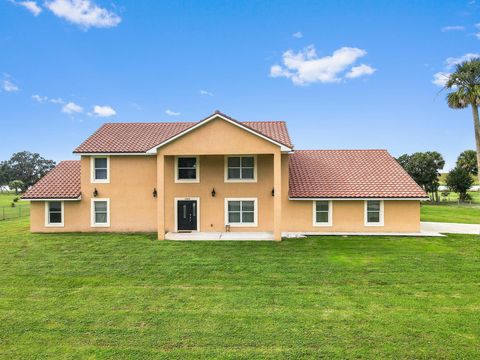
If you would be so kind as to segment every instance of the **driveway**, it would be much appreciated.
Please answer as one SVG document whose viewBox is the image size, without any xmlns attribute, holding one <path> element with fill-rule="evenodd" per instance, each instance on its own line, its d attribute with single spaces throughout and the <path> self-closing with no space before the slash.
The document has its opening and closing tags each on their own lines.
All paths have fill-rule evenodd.
<svg viewBox="0 0 480 360">
<path fill-rule="evenodd" d="M 452 233 L 461 234 L 473 234 L 480 235 L 480 225 L 474 224 L 451 223 L 431 222 L 421 222 L 421 231 L 424 232 Z"/>
</svg>

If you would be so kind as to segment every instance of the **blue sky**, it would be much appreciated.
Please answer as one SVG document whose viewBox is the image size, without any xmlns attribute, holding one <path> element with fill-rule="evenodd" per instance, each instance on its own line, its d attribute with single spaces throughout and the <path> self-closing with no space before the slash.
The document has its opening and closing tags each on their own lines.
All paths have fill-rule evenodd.
<svg viewBox="0 0 480 360">
<path fill-rule="evenodd" d="M 70 0 L 26 1 L 0 0 L 0 130 L 0 159 L 6 159 L 14 152 L 24 150 L 34 151 L 54 160 L 75 159 L 71 151 L 104 122 L 197 121 L 218 109 L 241 121 L 286 120 L 296 149 L 386 148 L 395 156 L 416 151 L 436 150 L 442 153 L 451 167 L 460 151 L 474 147 L 473 127 L 470 110 L 452 110 L 447 107 L 441 88 L 433 83 L 436 74 L 450 71 L 454 62 L 480 52 L 480 5 L 472 1 L 250 1 L 106 1 Z"/>
</svg>

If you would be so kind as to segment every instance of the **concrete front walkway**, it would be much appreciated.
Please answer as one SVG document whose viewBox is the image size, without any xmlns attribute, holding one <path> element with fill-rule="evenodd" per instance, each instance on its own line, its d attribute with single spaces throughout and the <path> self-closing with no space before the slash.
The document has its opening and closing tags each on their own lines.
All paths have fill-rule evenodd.
<svg viewBox="0 0 480 360">
<path fill-rule="evenodd" d="M 457 234 L 473 234 L 480 235 L 480 225 L 472 224 L 452 223 L 430 222 L 421 222 L 421 231 L 424 232 L 452 233 Z"/>
<path fill-rule="evenodd" d="M 221 240 L 252 241 L 274 241 L 274 236 L 272 232 L 190 232 L 182 233 L 168 232 L 165 236 L 165 240 L 187 241 L 206 240 L 223 241 Z"/>
</svg>

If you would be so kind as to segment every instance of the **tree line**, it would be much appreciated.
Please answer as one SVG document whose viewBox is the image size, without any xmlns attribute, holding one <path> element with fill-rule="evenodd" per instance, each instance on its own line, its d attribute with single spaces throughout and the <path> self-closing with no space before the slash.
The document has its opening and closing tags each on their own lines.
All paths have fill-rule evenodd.
<svg viewBox="0 0 480 360">
<path fill-rule="evenodd" d="M 16 193 L 25 191 L 39 180 L 49 171 L 55 167 L 56 163 L 52 160 L 48 160 L 44 158 L 39 154 L 26 151 L 22 151 L 13 154 L 9 160 L 0 162 L 0 186 L 7 186 Z"/>
<path fill-rule="evenodd" d="M 417 152 L 410 155 L 405 154 L 396 159 L 399 163 L 416 182 L 420 186 L 428 193 L 433 201 L 439 201 L 440 171 L 444 168 L 445 162 L 442 155 L 435 151 L 430 151 L 426 152 Z M 474 183 L 474 176 L 478 176 L 477 152 L 473 150 L 466 150 L 459 155 L 456 162 L 456 166 L 448 173 L 445 180 L 448 188 L 452 191 L 458 193 L 461 203 L 469 200 L 468 191 Z"/>
</svg>

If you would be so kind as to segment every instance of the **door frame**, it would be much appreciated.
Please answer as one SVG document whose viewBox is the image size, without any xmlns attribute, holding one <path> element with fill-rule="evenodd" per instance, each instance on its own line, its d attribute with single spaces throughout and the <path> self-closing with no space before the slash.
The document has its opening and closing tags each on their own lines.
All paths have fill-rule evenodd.
<svg viewBox="0 0 480 360">
<path fill-rule="evenodd" d="M 200 197 L 175 197 L 174 200 L 174 226 L 175 232 L 178 232 L 178 201 L 196 201 L 197 223 L 197 229 L 195 230 L 190 230 L 193 232 L 200 232 Z"/>
</svg>

